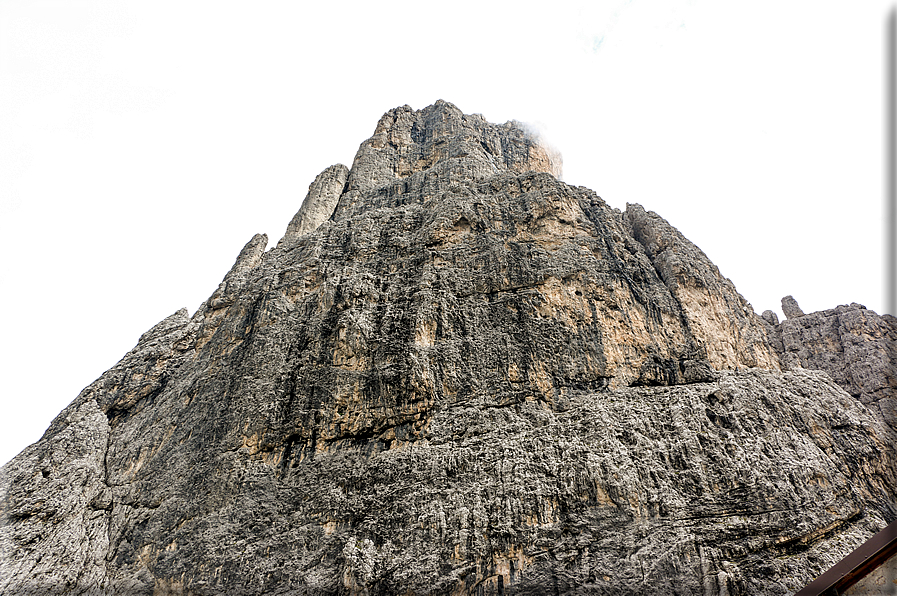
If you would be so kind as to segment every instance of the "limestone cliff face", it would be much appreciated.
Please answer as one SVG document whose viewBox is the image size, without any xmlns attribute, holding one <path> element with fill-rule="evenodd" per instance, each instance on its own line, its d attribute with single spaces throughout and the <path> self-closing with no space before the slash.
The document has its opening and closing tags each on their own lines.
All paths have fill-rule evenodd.
<svg viewBox="0 0 897 596">
<path fill-rule="evenodd" d="M 805 368 L 825 371 L 839 385 L 897 430 L 897 319 L 890 315 L 881 316 L 859 304 L 842 305 L 832 309 L 805 315 L 792 297 L 788 296 L 782 299 L 783 310 L 788 318 L 780 323 L 764 313 L 774 347 L 779 353 L 782 363 L 789 369 Z"/>
<path fill-rule="evenodd" d="M 755 315 L 751 307 L 737 292 L 731 281 L 725 278 L 701 250 L 654 212 L 646 212 L 640 205 L 628 205 L 625 215 L 633 235 L 644 247 L 654 267 L 681 309 L 683 320 L 700 347 L 715 368 L 759 367 L 779 371 L 779 359 L 770 345 L 763 321 Z"/>
<path fill-rule="evenodd" d="M 402 107 L 386 113 L 349 170 L 337 165 L 318 176 L 279 246 L 266 252 L 267 236 L 257 235 L 247 245 L 222 283 L 192 317 L 180 310 L 145 334 L 132 352 L 79 395 L 41 439 L 0 470 L 0 591 L 4 594 L 784 594 L 793 592 L 897 515 L 893 430 L 820 371 L 782 371 L 775 329 L 759 318 L 705 256 L 659 216 L 634 205 L 619 213 L 591 191 L 557 180 L 559 158 L 514 122 L 497 126 L 442 101 L 419 112 Z"/>
<path fill-rule="evenodd" d="M 407 106 L 388 111 L 381 119 L 372 137 L 360 145 L 349 175 L 345 192 L 339 202 L 335 218 L 363 213 L 374 208 L 393 207 L 413 202 L 420 204 L 445 193 L 453 187 L 458 188 L 501 174 L 511 173 L 546 172 L 560 179 L 562 166 L 561 156 L 515 122 L 498 125 L 489 123 L 479 115 L 466 115 L 450 103 L 441 101 L 418 112 Z"/>
</svg>

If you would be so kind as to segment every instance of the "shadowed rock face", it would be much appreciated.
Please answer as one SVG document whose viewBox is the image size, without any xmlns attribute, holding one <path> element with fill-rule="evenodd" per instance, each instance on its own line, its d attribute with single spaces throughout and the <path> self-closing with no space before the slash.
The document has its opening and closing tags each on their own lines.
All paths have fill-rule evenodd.
<svg viewBox="0 0 897 596">
<path fill-rule="evenodd" d="M 568 186 L 555 178 L 559 158 L 515 123 L 495 126 L 443 102 L 417 112 L 405 107 L 387 112 L 348 170 L 336 165 L 320 175 L 277 248 L 264 252 L 267 236 L 254 236 L 214 294 L 191 316 L 180 310 L 146 333 L 133 350 L 76 398 L 41 439 L 0 470 L 2 504 L 0 590 L 4 594 L 701 594 L 786 594 L 799 588 L 895 517 L 894 431 L 819 371 L 782 372 L 774 334 L 704 255 L 662 218 L 635 205 L 620 213 L 586 188 Z"/>
</svg>

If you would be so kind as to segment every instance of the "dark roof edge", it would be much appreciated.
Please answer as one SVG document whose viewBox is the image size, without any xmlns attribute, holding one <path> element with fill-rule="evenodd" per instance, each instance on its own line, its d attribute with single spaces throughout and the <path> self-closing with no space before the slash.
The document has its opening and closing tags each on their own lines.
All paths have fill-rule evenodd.
<svg viewBox="0 0 897 596">
<path fill-rule="evenodd" d="M 793 596 L 821 596 L 833 588 L 840 593 L 861 579 L 888 559 L 897 552 L 897 521 L 894 521 L 876 534 Z"/>
</svg>

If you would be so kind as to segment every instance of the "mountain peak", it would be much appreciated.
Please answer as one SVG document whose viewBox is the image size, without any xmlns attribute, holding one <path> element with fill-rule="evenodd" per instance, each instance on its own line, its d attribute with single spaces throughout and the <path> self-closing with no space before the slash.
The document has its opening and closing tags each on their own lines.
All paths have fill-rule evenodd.
<svg viewBox="0 0 897 596">
<path fill-rule="evenodd" d="M 262 233 L 248 241 L 221 283 L 192 317 L 180 310 L 143 334 L 135 347 L 56 416 L 44 437 L 0 469 L 0 594 L 336 595 L 579 594 L 748 594 L 793 592 L 896 517 L 897 490 L 892 371 L 884 355 L 894 352 L 897 322 L 854 305 L 779 321 L 758 316 L 703 252 L 660 216 L 635 204 L 616 211 L 591 190 L 562 183 L 558 158 L 520 123 L 491 124 L 442 100 L 418 112 L 405 105 L 385 113 L 348 168 L 338 163 L 317 176 L 276 250 Z"/>
<path fill-rule="evenodd" d="M 335 218 L 357 213 L 361 210 L 392 205 L 387 195 L 418 193 L 421 200 L 434 193 L 443 192 L 453 185 L 468 185 L 504 173 L 546 172 L 557 178 L 561 177 L 561 155 L 549 147 L 536 135 L 516 121 L 500 125 L 491 124 L 479 115 L 466 115 L 450 102 L 440 101 L 419 111 L 403 106 L 389 111 L 379 120 L 372 137 L 362 143 L 356 155 L 347 180 L 344 196 L 340 201 Z"/>
</svg>

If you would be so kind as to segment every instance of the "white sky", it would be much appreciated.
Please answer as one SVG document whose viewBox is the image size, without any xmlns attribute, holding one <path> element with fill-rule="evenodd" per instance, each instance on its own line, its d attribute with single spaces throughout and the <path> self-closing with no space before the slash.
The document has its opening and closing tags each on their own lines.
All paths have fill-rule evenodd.
<svg viewBox="0 0 897 596">
<path fill-rule="evenodd" d="M 659 213 L 701 247 L 759 313 L 768 308 L 780 312 L 780 297 L 792 293 L 807 313 L 855 301 L 884 312 L 884 21 L 894 2 L 751 1 L 684 0 L 535 3 L 444 2 L 440 3 L 306 2 L 3 0 L 0 5 L 0 307 L 5 314 L 0 401 L 0 464 L 40 437 L 55 415 L 85 387 L 123 356 L 152 325 L 185 305 L 192 312 L 214 291 L 245 242 L 261 231 L 276 245 L 316 174 L 333 163 L 350 163 L 384 111 L 406 103 L 418 110 L 441 98 L 497 123 L 512 119 L 533 123 L 564 154 L 564 181 L 592 188 L 615 208 L 633 201 Z"/>
</svg>

